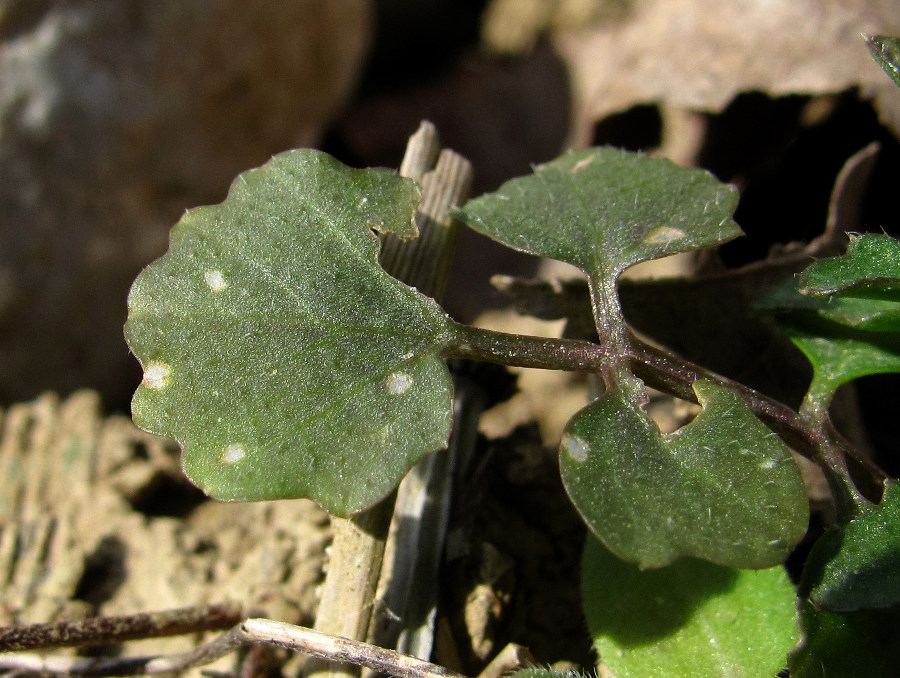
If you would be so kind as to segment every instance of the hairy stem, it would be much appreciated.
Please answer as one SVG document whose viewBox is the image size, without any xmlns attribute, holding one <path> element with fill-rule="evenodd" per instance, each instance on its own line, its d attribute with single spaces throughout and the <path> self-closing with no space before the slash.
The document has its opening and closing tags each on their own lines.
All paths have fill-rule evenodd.
<svg viewBox="0 0 900 678">
<path fill-rule="evenodd" d="M 585 341 L 570 339 L 555 339 L 498 332 L 455 323 L 453 329 L 456 341 L 444 351 L 445 357 L 461 358 L 501 364 L 516 367 L 589 372 L 594 373 L 599 372 L 608 355 L 600 345 Z"/>
<path fill-rule="evenodd" d="M 754 413 L 779 435 L 793 449 L 814 461 L 824 463 L 821 450 L 828 449 L 851 458 L 871 479 L 877 488 L 886 478 L 884 472 L 860 454 L 831 427 L 814 425 L 793 409 L 740 383 L 721 376 L 667 352 L 649 345 L 629 333 L 623 348 L 616 342 L 599 344 L 573 339 L 554 339 L 503 333 L 456 324 L 453 329 L 457 340 L 445 350 L 445 357 L 456 357 L 497 363 L 509 366 L 602 373 L 616 357 L 630 358 L 632 372 L 649 386 L 683 399 L 697 402 L 692 386 L 695 381 L 706 380 L 731 389 L 739 394 Z"/>
</svg>

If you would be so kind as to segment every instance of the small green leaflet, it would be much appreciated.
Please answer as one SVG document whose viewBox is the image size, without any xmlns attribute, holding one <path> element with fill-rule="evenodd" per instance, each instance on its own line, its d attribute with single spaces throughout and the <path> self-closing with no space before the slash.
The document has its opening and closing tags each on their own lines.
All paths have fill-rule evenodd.
<svg viewBox="0 0 900 678">
<path fill-rule="evenodd" d="M 184 448 L 183 468 L 192 481 L 215 498 L 240 501 L 310 496 L 333 514 L 347 515 L 373 504 L 394 488 L 406 471 L 422 457 L 446 444 L 451 418 L 451 382 L 439 353 L 450 338 L 450 320 L 435 303 L 388 275 L 377 263 L 379 245 L 372 229 L 411 238 L 416 232 L 412 217 L 420 196 L 416 184 L 387 170 L 354 170 L 315 150 L 297 150 L 278 155 L 264 166 L 238 176 L 223 204 L 188 211 L 172 231 L 169 251 L 141 273 L 130 291 L 126 338 L 144 368 L 144 379 L 133 400 L 133 418 L 144 429 L 176 438 Z"/>
<path fill-rule="evenodd" d="M 839 613 L 818 609 L 808 601 L 802 601 L 800 618 L 803 639 L 799 647 L 790 654 L 788 663 L 791 678 L 831 678 L 835 677 L 896 678 L 897 668 L 900 664 L 900 608 L 865 610 L 853 612 Z"/>
<path fill-rule="evenodd" d="M 801 273 L 799 288 L 800 294 L 823 296 L 839 294 L 847 297 L 882 299 L 900 303 L 900 242 L 889 236 L 880 234 L 850 235 L 846 255 L 824 259 L 814 263 Z"/>
<path fill-rule="evenodd" d="M 476 230 L 518 250 L 575 264 L 592 277 L 615 277 L 629 266 L 647 260 L 719 244 L 742 234 L 731 216 L 739 199 L 734 187 L 720 183 L 706 171 L 679 167 L 667 160 L 645 156 L 611 148 L 595 148 L 570 152 L 553 161 L 536 167 L 533 175 L 514 179 L 502 185 L 497 192 L 470 201 L 455 215 Z"/>
<path fill-rule="evenodd" d="M 886 235 L 851 235 L 847 253 L 841 256 L 824 259 L 813 264 L 800 274 L 797 291 L 809 301 L 808 308 L 815 310 L 823 317 L 848 326 L 875 332 L 900 332 L 900 242 Z"/>
<path fill-rule="evenodd" d="M 598 542 L 589 538 L 582 559 L 582 594 L 587 624 L 601 663 L 618 678 L 773 678 L 787 664 L 787 654 L 799 639 L 795 591 L 781 567 L 759 570 L 737 570 L 694 559 L 684 559 L 662 569 L 644 571 L 615 557 Z"/>
</svg>

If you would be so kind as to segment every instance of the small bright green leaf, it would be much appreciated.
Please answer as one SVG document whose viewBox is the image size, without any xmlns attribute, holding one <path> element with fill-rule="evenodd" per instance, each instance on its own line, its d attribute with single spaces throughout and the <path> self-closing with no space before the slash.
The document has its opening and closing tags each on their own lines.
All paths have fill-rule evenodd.
<svg viewBox="0 0 900 678">
<path fill-rule="evenodd" d="M 814 376 L 810 392 L 818 394 L 833 394 L 839 386 L 860 377 L 875 374 L 900 372 L 900 334 L 854 330 L 838 324 L 825 321 L 817 324 L 794 324 L 788 320 L 781 323 L 791 340 L 804 354 L 813 366 Z"/>
<path fill-rule="evenodd" d="M 771 289 L 763 300 L 756 304 L 758 308 L 784 314 L 789 313 L 797 317 L 797 313 L 802 313 L 831 321 L 849 327 L 872 332 L 900 332 L 900 301 L 889 299 L 854 296 L 854 290 L 862 290 L 858 287 L 832 296 L 821 296 L 809 293 L 801 293 L 798 278 L 787 280 Z"/>
<path fill-rule="evenodd" d="M 894 310 L 865 317 L 871 304 L 892 303 L 879 300 L 854 298 L 840 296 L 824 297 L 799 294 L 797 279 L 791 279 L 773 289 L 758 307 L 779 313 L 779 323 L 792 341 L 804 354 L 813 366 L 814 376 L 809 395 L 824 407 L 839 386 L 862 376 L 900 371 L 900 332 L 871 330 L 866 328 L 892 327 L 900 318 Z"/>
<path fill-rule="evenodd" d="M 754 417 L 744 402 L 733 391 L 704 381 L 693 385 L 704 410 L 689 424 L 673 434 L 662 435 L 647 414 L 619 389 L 613 389 L 580 412 L 570 421 L 560 449 L 560 467 L 565 488 L 590 529 L 617 555 L 644 568 L 664 566 L 683 556 L 694 556 L 732 567 L 762 568 L 780 564 L 807 530 L 808 503 L 798 468 L 781 440 Z"/>
<path fill-rule="evenodd" d="M 840 293 L 850 296 L 900 301 L 900 241 L 887 235 L 868 234 L 860 236 L 850 236 L 847 254 L 821 260 L 809 266 L 800 276 L 800 294 L 830 295 Z"/>
<path fill-rule="evenodd" d="M 895 332 L 900 331 L 900 303 L 891 300 L 861 298 L 836 295 L 828 298 L 812 297 L 805 297 L 806 304 L 797 303 L 797 307 L 803 306 L 808 309 L 816 312 L 818 316 L 833 321 L 842 325 L 872 332 Z"/>
<path fill-rule="evenodd" d="M 877 35 L 866 35 L 865 37 L 869 50 L 875 60 L 894 81 L 900 87 L 900 38 Z"/>
<path fill-rule="evenodd" d="M 742 234 L 731 217 L 739 198 L 733 187 L 721 183 L 705 171 L 680 167 L 667 160 L 640 155 L 612 148 L 596 148 L 568 153 L 549 163 L 537 166 L 533 175 L 514 179 L 502 185 L 497 192 L 469 201 L 456 216 L 477 230 L 515 249 L 572 263 L 595 277 L 614 278 L 629 265 L 675 253 L 719 244 Z"/>
<path fill-rule="evenodd" d="M 582 594 L 587 624 L 601 661 L 618 678 L 719 678 L 726 676 L 737 678 L 772 678 L 786 665 L 787 655 L 799 638 L 796 615 L 796 594 L 782 568 L 778 567 L 762 570 L 737 570 L 694 559 L 683 559 L 663 569 L 644 571 L 615 557 L 596 540 L 587 539 L 582 564 Z"/>
<path fill-rule="evenodd" d="M 790 654 L 788 661 L 791 678 L 831 678 L 835 677 L 896 678 L 900 664 L 900 609 L 862 610 L 857 612 L 837 613 L 818 609 L 805 600 L 801 609 L 801 627 L 804 638 L 800 646 Z"/>
<path fill-rule="evenodd" d="M 188 211 L 172 231 L 169 252 L 141 272 L 130 293 L 126 338 L 144 368 L 144 379 L 133 400 L 134 421 L 145 429 L 174 437 L 183 445 L 185 471 L 202 489 L 220 500 L 254 500 L 307 496 L 335 514 L 346 515 L 371 505 L 392 489 L 412 464 L 444 444 L 450 428 L 451 379 L 439 353 L 450 337 L 449 320 L 435 303 L 386 274 L 377 263 L 379 245 L 371 229 L 407 236 L 416 235 L 412 215 L 420 195 L 414 183 L 386 170 L 352 170 L 321 152 L 300 150 L 277 155 L 263 167 L 238 176 L 223 204 Z"/>
<path fill-rule="evenodd" d="M 809 583 L 811 587 L 810 600 L 820 607 L 839 612 L 868 608 L 882 608 L 900 605 L 900 490 L 896 483 L 889 483 L 880 504 L 835 532 L 817 542 L 807 561 L 806 570 L 814 572 Z"/>
</svg>

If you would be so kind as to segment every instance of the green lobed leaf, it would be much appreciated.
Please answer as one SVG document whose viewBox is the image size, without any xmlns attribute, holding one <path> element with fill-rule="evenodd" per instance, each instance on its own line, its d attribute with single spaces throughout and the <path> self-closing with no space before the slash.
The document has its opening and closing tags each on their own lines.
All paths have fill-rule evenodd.
<svg viewBox="0 0 900 678">
<path fill-rule="evenodd" d="M 803 601 L 800 616 L 803 639 L 799 647 L 789 655 L 788 662 L 791 678 L 831 678 L 835 676 L 874 678 L 896 678 L 900 659 L 900 609 L 863 610 L 855 612 L 838 613 L 818 609 L 808 601 Z"/>
<path fill-rule="evenodd" d="M 801 350 L 813 366 L 813 379 L 808 397 L 817 402 L 823 414 L 834 392 L 843 384 L 863 376 L 900 371 L 900 332 L 868 329 L 873 327 L 891 329 L 900 317 L 894 310 L 867 315 L 873 304 L 894 304 L 880 300 L 834 296 L 826 297 L 799 294 L 798 281 L 795 277 L 774 288 L 757 306 L 762 309 L 773 311 L 777 314 L 779 323 L 793 343 Z"/>
<path fill-rule="evenodd" d="M 518 250 L 564 261 L 578 266 L 591 276 L 613 278 L 630 265 L 647 260 L 722 243 L 742 234 L 731 216 L 739 199 L 735 188 L 721 183 L 706 171 L 680 167 L 669 161 L 611 148 L 594 148 L 570 152 L 553 161 L 536 167 L 533 175 L 517 178 L 503 184 L 497 192 L 470 201 L 454 215 L 476 230 Z"/>
<path fill-rule="evenodd" d="M 871 299 L 836 295 L 826 298 L 796 294 L 797 290 L 796 281 L 789 280 L 772 291 L 767 300 L 760 308 L 773 308 L 781 311 L 800 312 L 807 312 L 811 315 L 848 327 L 871 332 L 900 332 L 900 303 L 881 299 Z"/>
<path fill-rule="evenodd" d="M 587 539 L 582 564 L 582 594 L 586 618 L 593 642 L 603 664 L 618 678 L 718 678 L 725 676 L 740 678 L 772 678 L 785 666 L 787 654 L 799 638 L 794 590 L 781 567 L 759 570 L 737 570 L 694 559 L 684 559 L 661 569 L 644 571 L 615 557 L 596 540 Z"/>
<path fill-rule="evenodd" d="M 420 194 L 414 183 L 387 170 L 353 170 L 318 151 L 298 150 L 278 155 L 264 166 L 238 176 L 223 203 L 188 211 L 172 231 L 169 251 L 140 274 L 129 295 L 128 343 L 144 368 L 144 379 L 133 400 L 133 418 L 144 429 L 176 438 L 183 447 L 185 472 L 203 490 L 219 499 L 244 501 L 309 496 L 333 513 L 345 516 L 371 505 L 390 491 L 413 463 L 445 443 L 451 422 L 451 382 L 439 353 L 450 337 L 450 320 L 434 302 L 386 274 L 377 263 L 379 244 L 371 229 L 407 237 L 417 234 L 412 218 Z"/>
<path fill-rule="evenodd" d="M 888 484 L 880 504 L 845 526 L 819 539 L 808 557 L 805 573 L 809 580 L 804 583 L 811 588 L 809 599 L 819 607 L 838 612 L 852 611 L 864 608 L 883 608 L 900 605 L 900 488 L 893 482 Z"/>
<path fill-rule="evenodd" d="M 791 288 L 787 286 L 781 290 L 781 302 L 788 308 L 813 310 L 823 317 L 855 328 L 873 331 L 900 332 L 900 241 L 885 235 L 850 236 L 847 254 L 815 262 L 800 274 L 796 294 L 792 295 Z"/>
<path fill-rule="evenodd" d="M 848 247 L 846 254 L 821 260 L 812 264 L 801 274 L 799 288 L 800 294 L 810 294 L 822 296 L 840 294 L 856 297 L 881 299 L 900 302 L 900 241 L 886 235 L 876 234 L 850 235 Z"/>
<path fill-rule="evenodd" d="M 900 38 L 877 35 L 866 35 L 865 38 L 870 52 L 875 60 L 882 68 L 894 81 L 900 87 Z"/>
<path fill-rule="evenodd" d="M 854 379 L 875 374 L 900 372 L 900 334 L 854 330 L 839 324 L 825 321 L 817 323 L 804 323 L 796 319 L 781 320 L 781 325 L 791 340 L 804 354 L 813 366 L 814 374 L 810 392 L 828 401 L 838 387 Z"/>
<path fill-rule="evenodd" d="M 733 567 L 764 568 L 781 563 L 808 528 L 808 503 L 799 470 L 782 441 L 755 418 L 741 398 L 729 389 L 700 381 L 693 387 L 704 409 L 692 422 L 673 434 L 662 435 L 647 414 L 618 388 L 610 391 L 574 416 L 564 434 L 560 454 L 560 468 L 565 489 L 593 533 L 615 554 L 644 568 L 665 566 L 686 555 Z"/>
</svg>

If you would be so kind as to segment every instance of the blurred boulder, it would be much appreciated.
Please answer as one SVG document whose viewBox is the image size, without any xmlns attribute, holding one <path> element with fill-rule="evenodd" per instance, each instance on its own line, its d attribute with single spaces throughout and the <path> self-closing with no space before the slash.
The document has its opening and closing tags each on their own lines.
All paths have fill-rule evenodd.
<svg viewBox="0 0 900 678">
<path fill-rule="evenodd" d="M 99 389 L 108 407 L 123 407 L 140 377 L 122 338 L 127 289 L 141 267 L 165 251 L 169 229 L 187 207 L 221 201 L 233 176 L 286 148 L 313 145 L 351 93 L 366 55 L 372 31 L 373 13 L 371 0 L 295 0 L 277 3 L 254 0 L 0 0 L 0 402 L 23 401 L 48 388 L 65 393 L 84 386 Z"/>
</svg>

